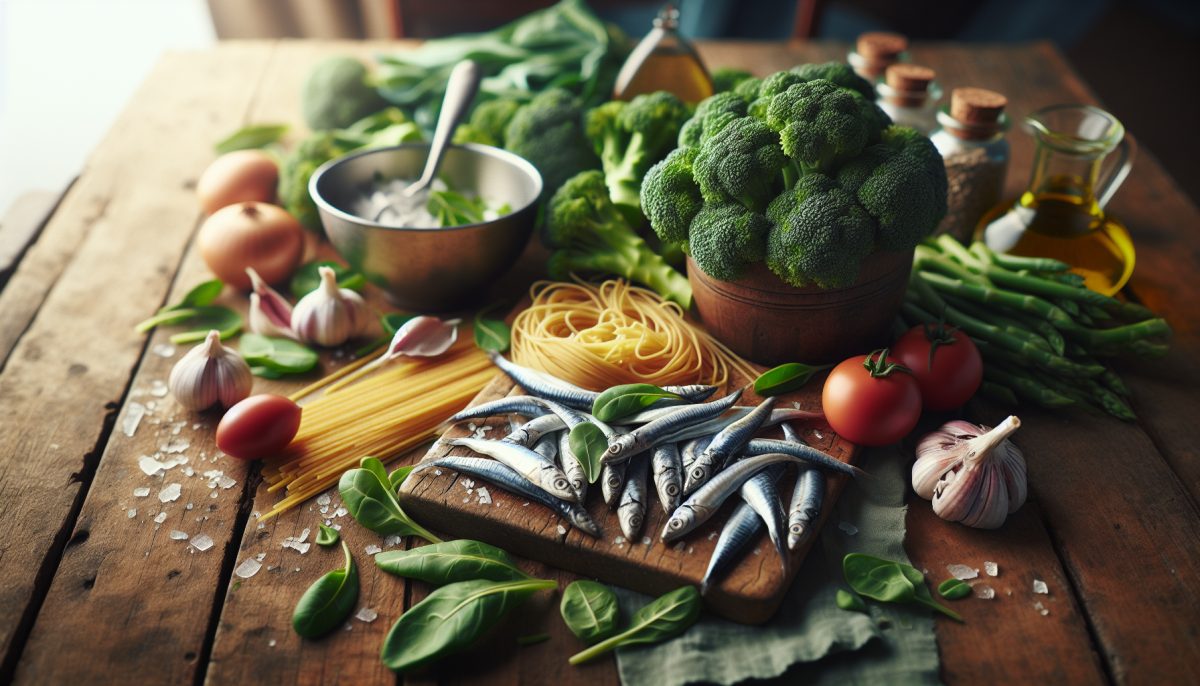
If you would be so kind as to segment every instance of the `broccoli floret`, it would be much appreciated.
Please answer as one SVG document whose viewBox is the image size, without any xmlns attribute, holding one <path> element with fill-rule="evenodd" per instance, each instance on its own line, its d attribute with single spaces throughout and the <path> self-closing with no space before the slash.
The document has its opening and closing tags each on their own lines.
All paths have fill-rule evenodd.
<svg viewBox="0 0 1200 686">
<path fill-rule="evenodd" d="M 453 143 L 459 145 L 469 143 L 473 143 L 501 147 L 498 142 L 491 135 L 467 122 L 459 125 L 455 131 L 452 140 Z"/>
<path fill-rule="evenodd" d="M 598 167 L 599 163 L 584 132 L 583 123 L 583 109 L 579 100 L 568 91 L 561 89 L 550 89 L 538 95 L 516 112 L 505 131 L 504 140 L 507 149 L 525 158 L 537 167 L 542 176 L 546 193 L 553 192 L 568 179 L 581 171 Z"/>
<path fill-rule="evenodd" d="M 747 115 L 747 105 L 740 97 L 732 93 L 719 93 L 700 102 L 692 116 L 679 131 L 678 142 L 679 146 L 697 146 L 705 139 L 714 135 L 730 122 Z"/>
<path fill-rule="evenodd" d="M 837 181 L 842 188 L 855 195 L 861 204 L 878 222 L 876 241 L 878 248 L 886 250 L 909 250 L 937 226 L 947 211 L 947 179 L 943 160 L 930 140 L 910 127 L 892 126 L 883 132 L 881 142 L 868 148 L 861 155 L 845 164 L 838 172 Z"/>
<path fill-rule="evenodd" d="M 650 167 L 664 157 L 674 146 L 680 128 L 689 115 L 688 107 L 675 96 L 664 91 L 640 95 L 627 103 L 612 101 L 592 110 L 587 117 L 587 134 L 600 158 L 611 197 L 615 203 L 636 208 L 640 207 L 639 189 L 643 178 Z"/>
<path fill-rule="evenodd" d="M 693 162 L 697 152 L 696 148 L 677 148 L 647 172 L 641 187 L 641 206 L 654 231 L 664 243 L 679 243 L 687 240 L 689 226 L 703 204 L 700 190 L 693 177 Z"/>
<path fill-rule="evenodd" d="M 713 83 L 714 93 L 721 93 L 731 91 L 738 85 L 744 81 L 753 78 L 751 73 L 744 70 L 726 67 L 715 69 L 711 74 L 711 78 Z"/>
<path fill-rule="evenodd" d="M 672 268 L 639 237 L 624 215 L 610 199 L 602 171 L 589 170 L 572 177 L 555 192 L 550 201 L 544 240 L 554 251 L 547 262 L 551 278 L 566 279 L 573 273 L 615 275 L 641 283 L 685 308 L 690 307 L 691 289 L 687 279 Z"/>
<path fill-rule="evenodd" d="M 488 144 L 502 147 L 505 142 L 504 138 L 506 129 L 521 105 L 518 101 L 507 98 L 498 98 L 478 104 L 472 112 L 468 122 L 469 126 L 483 136 L 490 138 L 493 142 Z"/>
<path fill-rule="evenodd" d="M 689 234 L 689 253 L 700 268 L 707 274 L 717 279 L 729 281 L 741 278 L 749 264 L 762 261 L 766 254 L 766 241 L 771 225 L 763 215 L 749 210 L 737 203 L 711 203 L 703 206 L 690 225 Z"/>
<path fill-rule="evenodd" d="M 737 201 L 750 210 L 761 210 L 775 193 L 777 179 L 786 160 L 780 148 L 778 136 L 762 122 L 749 116 L 732 121 L 713 136 L 703 141 L 693 162 L 694 177 L 706 202 Z"/>
<path fill-rule="evenodd" d="M 766 262 L 771 271 L 792 286 L 802 287 L 814 284 L 822 288 L 836 288 L 848 286 L 856 280 L 861 260 L 874 250 L 875 221 L 852 195 L 840 188 L 834 180 L 820 173 L 810 173 L 801 178 L 792 189 L 785 191 L 771 202 L 767 210 L 767 216 L 773 225 L 767 240 Z"/>
<path fill-rule="evenodd" d="M 314 131 L 343 128 L 368 115 L 384 108 L 388 104 L 367 81 L 367 68 L 357 59 L 345 56 L 330 57 L 317 64 L 309 74 L 303 87 L 301 99 L 302 113 L 307 126 Z"/>
<path fill-rule="evenodd" d="M 750 78 L 741 82 L 734 88 L 732 92 L 743 100 L 745 103 L 750 104 L 758 98 L 758 92 L 763 80 L 756 78 Z"/>
<path fill-rule="evenodd" d="M 802 81 L 810 81 L 818 79 L 828 80 L 844 88 L 849 88 L 857 92 L 870 102 L 876 99 L 876 91 L 870 82 L 859 76 L 847 63 L 834 61 L 820 64 L 805 64 L 794 67 L 791 72 L 799 76 Z"/>
<path fill-rule="evenodd" d="M 852 90 L 842 88 L 826 80 L 821 79 L 793 85 L 771 97 L 765 118 L 767 125 L 779 134 L 784 153 L 798 164 L 802 172 L 830 170 L 843 161 L 858 154 L 880 135 L 879 123 L 874 114 L 874 105 Z"/>
</svg>

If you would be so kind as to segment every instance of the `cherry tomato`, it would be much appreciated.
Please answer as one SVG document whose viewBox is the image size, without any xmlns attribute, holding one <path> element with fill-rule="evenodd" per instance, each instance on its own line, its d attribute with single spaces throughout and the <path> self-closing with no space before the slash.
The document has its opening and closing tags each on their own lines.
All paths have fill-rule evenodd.
<svg viewBox="0 0 1200 686">
<path fill-rule="evenodd" d="M 286 397 L 269 394 L 259 394 L 247 398 L 233 405 L 221 419 L 216 430 L 216 442 L 219 449 L 231 456 L 248 460 L 271 456 L 286 447 L 298 432 L 301 416 L 301 407 Z"/>
<path fill-rule="evenodd" d="M 921 414 L 921 397 L 916 378 L 889 359 L 887 349 L 870 354 L 853 357 L 840 363 L 831 371 L 822 391 L 822 404 L 828 423 L 835 432 L 854 443 L 865 446 L 883 446 L 897 442 L 914 428 Z"/>
<path fill-rule="evenodd" d="M 975 394 L 982 382 L 983 366 L 981 356 L 974 342 L 960 331 L 944 327 L 922 327 L 918 326 L 903 334 L 892 348 L 894 359 L 909 368 L 917 381 L 925 409 L 937 411 L 945 411 L 959 408 Z"/>
</svg>

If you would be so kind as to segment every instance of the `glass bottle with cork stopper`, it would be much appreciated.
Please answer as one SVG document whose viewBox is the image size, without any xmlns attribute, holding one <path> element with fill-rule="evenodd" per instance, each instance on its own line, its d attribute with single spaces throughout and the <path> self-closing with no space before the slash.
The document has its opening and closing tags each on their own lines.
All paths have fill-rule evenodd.
<svg viewBox="0 0 1200 686">
<path fill-rule="evenodd" d="M 847 60 L 851 67 L 862 77 L 873 82 L 885 73 L 886 67 L 907 59 L 908 39 L 900 34 L 888 32 L 866 32 L 857 37 L 855 49 L 848 54 Z"/>
<path fill-rule="evenodd" d="M 678 31 L 679 10 L 671 3 L 667 3 L 654 20 L 652 30 L 638 43 L 619 71 L 614 89 L 614 100 L 629 100 L 638 95 L 662 90 L 670 92 L 684 102 L 695 103 L 712 95 L 714 90 L 711 77 L 693 46 Z"/>
<path fill-rule="evenodd" d="M 923 66 L 907 63 L 896 63 L 887 67 L 883 80 L 876 84 L 876 90 L 880 98 L 879 105 L 896 124 L 912 127 L 928 136 L 936 127 L 936 108 L 943 92 L 934 80 L 936 73 L 931 69 Z"/>
<path fill-rule="evenodd" d="M 930 137 L 945 162 L 948 182 L 947 215 L 934 233 L 948 233 L 963 242 L 969 241 L 979 220 L 1002 199 L 1009 158 L 1009 145 L 1005 135 L 1009 122 L 1006 114 L 1007 98 L 1002 94 L 980 88 L 967 87 L 953 89 L 949 106 L 942 106 L 935 115 L 939 126 Z"/>
</svg>

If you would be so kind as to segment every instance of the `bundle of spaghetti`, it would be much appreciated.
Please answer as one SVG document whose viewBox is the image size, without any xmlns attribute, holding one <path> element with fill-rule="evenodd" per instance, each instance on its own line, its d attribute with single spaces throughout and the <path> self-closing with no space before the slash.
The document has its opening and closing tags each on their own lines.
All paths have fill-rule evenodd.
<svg viewBox="0 0 1200 686">
<path fill-rule="evenodd" d="M 286 490 L 286 495 L 260 521 L 276 516 L 333 486 L 345 470 L 355 467 L 364 456 L 375 456 L 386 463 L 436 436 L 436 429 L 445 419 L 468 404 L 495 375 L 496 371 L 489 358 L 468 340 L 462 340 L 448 352 L 436 358 L 406 358 L 383 366 L 362 380 L 324 395 L 304 405 L 298 434 L 281 454 L 266 461 L 262 472 L 271 492 Z"/>
<path fill-rule="evenodd" d="M 590 390 L 602 390 L 617 384 L 646 383 L 661 385 L 700 383 L 724 385 L 735 371 L 750 379 L 758 375 L 757 370 L 703 330 L 687 321 L 681 308 L 645 288 L 634 286 L 623 280 L 608 280 L 597 286 L 583 282 L 537 282 L 531 289 L 532 304 L 515 318 L 512 328 L 512 358 L 519 364 L 535 368 Z"/>
</svg>

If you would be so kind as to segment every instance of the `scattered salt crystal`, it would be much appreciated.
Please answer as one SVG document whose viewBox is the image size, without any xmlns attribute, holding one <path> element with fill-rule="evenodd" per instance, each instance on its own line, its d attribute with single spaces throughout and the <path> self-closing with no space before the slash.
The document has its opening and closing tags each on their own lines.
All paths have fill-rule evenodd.
<svg viewBox="0 0 1200 686">
<path fill-rule="evenodd" d="M 185 509 L 188 510 L 192 510 L 194 506 L 193 503 L 190 502 L 186 504 Z"/>
<path fill-rule="evenodd" d="M 819 430 L 817 429 L 813 429 L 812 432 L 814 437 L 818 440 L 822 440 L 824 437 L 823 433 Z"/>
<path fill-rule="evenodd" d="M 256 530 L 261 530 L 265 528 L 265 523 L 259 522 L 256 526 Z"/>
<path fill-rule="evenodd" d="M 264 558 L 265 560 L 266 553 L 267 552 L 261 552 L 257 554 L 256 554 L 254 560 L 261 562 Z"/>
<path fill-rule="evenodd" d="M 164 464 L 153 457 L 144 455 L 139 458 L 138 463 L 140 469 L 146 474 L 152 476 L 161 475 L 164 470 Z"/>
<path fill-rule="evenodd" d="M 390 535 L 385 538 L 383 543 L 384 547 L 393 547 L 401 544 L 402 540 L 402 537 L 398 535 Z"/>
<path fill-rule="evenodd" d="M 434 473 L 437 477 L 438 476 L 442 475 L 442 471 L 440 469 L 436 469 L 436 467 Z"/>
<path fill-rule="evenodd" d="M 261 569 L 262 565 L 259 560 L 252 558 L 247 558 L 235 568 L 234 573 L 238 577 L 247 579 L 253 577 Z"/>
<path fill-rule="evenodd" d="M 214 499 L 218 497 L 218 492 L 214 490 L 215 491 L 210 492 L 210 493 L 209 497 Z"/>
<path fill-rule="evenodd" d="M 472 489 L 475 485 L 474 481 L 470 479 L 464 479 L 462 482 L 463 486 L 468 490 Z"/>
<path fill-rule="evenodd" d="M 151 488 L 147 487 L 140 487 L 133 489 L 133 495 L 136 497 L 147 497 L 150 493 Z"/>
<path fill-rule="evenodd" d="M 339 518 L 345 516 L 349 511 L 344 507 L 339 507 L 334 513 L 334 518 Z"/>
<path fill-rule="evenodd" d="M 163 381 L 159 379 L 156 379 L 151 382 L 150 394 L 155 397 L 162 398 L 168 394 L 169 390 L 167 384 Z"/>
<path fill-rule="evenodd" d="M 719 532 L 715 531 L 711 531 L 707 538 L 708 538 L 710 541 L 714 539 L 718 536 Z"/>
<path fill-rule="evenodd" d="M 301 542 L 293 540 L 290 537 L 281 544 L 281 548 L 292 548 L 302 555 L 307 553 L 312 544 L 305 542 Z"/>
<path fill-rule="evenodd" d="M 213 546 L 214 542 L 212 538 L 206 534 L 200 534 L 191 538 L 190 545 L 198 550 L 202 552 L 207 550 Z"/>
<path fill-rule="evenodd" d="M 340 524 L 335 523 L 331 525 L 331 529 L 332 528 L 337 531 L 341 531 L 342 528 Z"/>
<path fill-rule="evenodd" d="M 173 357 L 176 351 L 176 347 L 168 343 L 158 343 L 153 346 L 151 350 L 153 353 L 161 357 L 168 358 Z"/>
<path fill-rule="evenodd" d="M 522 507 L 528 507 L 530 503 L 528 502 L 524 502 L 522 505 Z"/>
<path fill-rule="evenodd" d="M 324 505 L 319 508 L 319 512 L 322 514 L 327 514 L 329 510 L 330 509 L 328 505 Z"/>
<path fill-rule="evenodd" d="M 484 505 L 488 505 L 492 503 L 492 499 L 487 489 L 482 487 L 477 490 L 477 494 L 479 504 Z"/>
<path fill-rule="evenodd" d="M 1033 604 L 1034 609 L 1038 611 L 1042 616 L 1047 616 L 1049 613 L 1049 609 L 1045 607 L 1041 601 L 1038 601 Z"/>
<path fill-rule="evenodd" d="M 986 584 L 978 584 L 973 587 L 975 597 L 982 599 L 993 599 L 995 596 L 995 592 L 993 588 Z"/>
<path fill-rule="evenodd" d="M 308 538 L 311 533 L 311 528 L 304 528 L 299 536 L 294 539 L 298 542 L 305 542 Z"/>
<path fill-rule="evenodd" d="M 489 425 L 485 425 L 479 428 L 480 433 L 485 433 L 493 430 L 496 427 Z"/>
<path fill-rule="evenodd" d="M 560 536 L 565 536 L 567 533 L 567 529 L 561 524 L 557 526 L 556 532 Z"/>
<path fill-rule="evenodd" d="M 327 494 L 321 494 L 316 500 L 317 505 L 325 506 L 329 505 L 331 501 L 331 497 Z"/>
<path fill-rule="evenodd" d="M 134 401 L 129 403 L 125 416 L 122 421 L 122 432 L 128 437 L 133 437 L 140 423 L 147 411 L 146 407 L 138 402 Z"/>
<path fill-rule="evenodd" d="M 344 630 L 348 632 L 352 630 L 352 625 L 348 622 L 344 625 Z"/>
<path fill-rule="evenodd" d="M 185 532 L 177 530 L 173 530 L 169 533 L 169 537 L 173 540 L 186 540 L 190 537 Z"/>
<path fill-rule="evenodd" d="M 470 499 L 469 497 L 463 497 L 462 502 L 464 503 L 468 503 Z"/>
<path fill-rule="evenodd" d="M 959 564 L 951 564 L 946 566 L 948 571 L 954 578 L 961 580 L 966 580 L 973 579 L 978 577 L 978 570 L 967 565 Z"/>
<path fill-rule="evenodd" d="M 622 547 L 626 543 L 626 539 L 622 536 L 618 535 L 613 542 L 615 546 Z"/>
<path fill-rule="evenodd" d="M 985 573 L 989 576 L 994 577 L 998 576 L 998 567 L 997 563 L 990 561 L 984 561 L 984 567 Z"/>
<path fill-rule="evenodd" d="M 856 526 L 848 522 L 844 521 L 839 521 L 838 528 L 846 534 L 850 536 L 853 536 L 857 534 L 859 530 Z"/>
<path fill-rule="evenodd" d="M 649 537 L 643 537 L 642 542 L 643 545 L 647 545 L 648 546 L 652 544 L 652 539 Z"/>
<path fill-rule="evenodd" d="M 1043 581 L 1038 579 L 1033 579 L 1033 592 L 1037 594 L 1048 594 L 1048 588 L 1047 584 Z"/>
<path fill-rule="evenodd" d="M 694 546 L 688 546 L 687 550 L 688 554 L 693 554 L 695 550 Z M 759 549 L 756 549 L 755 554 L 759 554 Z"/>
<path fill-rule="evenodd" d="M 173 438 L 165 443 L 160 445 L 160 450 L 165 453 L 170 454 L 174 454 L 181 453 L 190 447 L 190 441 L 184 438 Z"/>
<path fill-rule="evenodd" d="M 159 500 L 164 503 L 175 501 L 180 497 L 181 491 L 181 485 L 178 483 L 171 483 L 160 491 L 158 495 Z"/>
<path fill-rule="evenodd" d="M 190 477 L 194 476 L 195 472 L 193 468 L 189 466 L 184 469 L 184 472 L 185 476 Z"/>
<path fill-rule="evenodd" d="M 137 513 L 137 512 L 136 508 L 130 508 L 127 512 L 127 516 L 128 518 L 132 518 L 136 517 Z"/>
<path fill-rule="evenodd" d="M 371 544 L 366 546 L 364 550 L 367 555 L 374 555 L 382 552 L 382 548 L 378 545 L 374 544 Z"/>
<path fill-rule="evenodd" d="M 370 608 L 362 608 L 356 613 L 355 617 L 365 623 L 370 623 L 376 620 L 379 614 L 374 610 Z"/>
<path fill-rule="evenodd" d="M 155 516 L 153 521 L 158 524 L 164 523 L 167 518 L 167 513 L 164 511 L 160 512 Z"/>
<path fill-rule="evenodd" d="M 293 567 L 293 572 L 300 572 L 302 568 L 296 567 L 294 569 Z"/>
<path fill-rule="evenodd" d="M 228 476 L 223 476 L 218 479 L 218 485 L 223 489 L 229 489 L 237 484 L 236 480 Z"/>
</svg>

